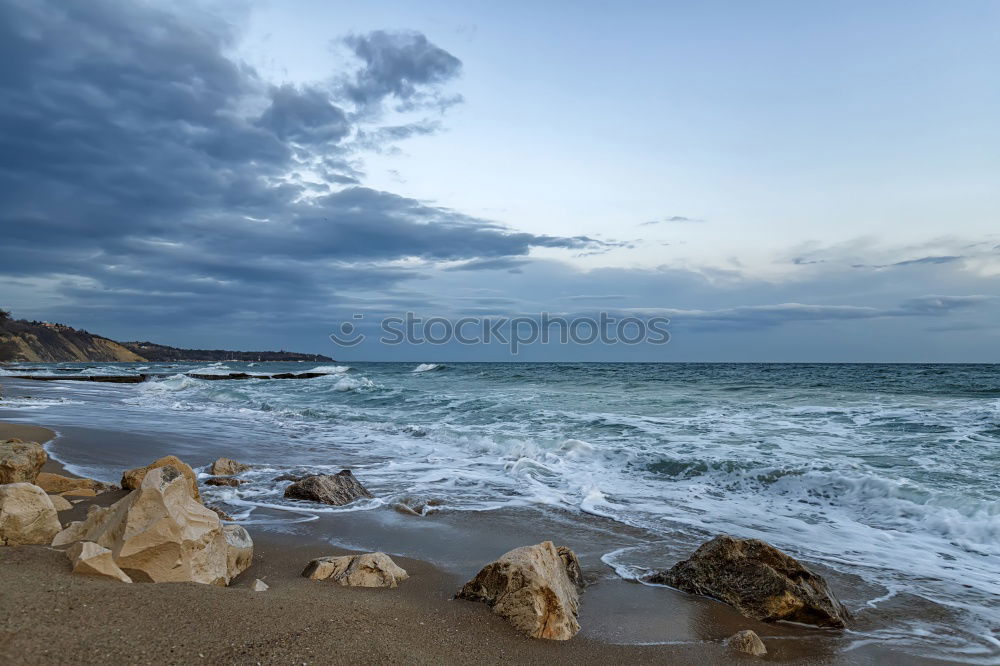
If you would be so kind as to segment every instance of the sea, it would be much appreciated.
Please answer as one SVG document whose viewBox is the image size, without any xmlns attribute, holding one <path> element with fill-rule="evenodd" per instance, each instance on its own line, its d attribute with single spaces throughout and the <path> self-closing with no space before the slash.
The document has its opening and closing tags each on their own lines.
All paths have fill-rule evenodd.
<svg viewBox="0 0 1000 666">
<path fill-rule="evenodd" d="M 309 520 L 311 512 L 376 512 L 404 497 L 434 499 L 438 513 L 524 511 L 555 515 L 581 527 L 597 520 L 629 538 L 611 539 L 599 558 L 609 575 L 632 580 L 673 564 L 715 533 L 760 538 L 853 585 L 843 595 L 856 614 L 884 618 L 858 631 L 857 640 L 909 645 L 913 653 L 967 663 L 1000 663 L 1000 365 L 499 363 L 224 363 L 208 364 L 31 364 L 28 370 L 7 365 L 0 374 L 90 375 L 151 373 L 157 376 L 141 384 L 0 381 L 8 390 L 0 406 L 49 427 L 77 425 L 114 429 L 118 423 L 174 438 L 178 456 L 196 456 L 209 440 L 255 468 L 248 477 L 257 481 L 238 488 L 205 488 L 205 495 L 236 509 L 247 522 L 266 510 L 291 522 Z M 279 473 L 333 472 L 348 467 L 378 498 L 343 507 L 310 507 L 281 497 L 284 484 L 272 481 Z M 58 453 L 74 472 L 114 482 L 120 477 L 122 460 L 75 460 L 71 450 Z M 191 370 L 202 374 L 320 372 L 314 379 L 213 381 L 186 376 Z"/>
</svg>

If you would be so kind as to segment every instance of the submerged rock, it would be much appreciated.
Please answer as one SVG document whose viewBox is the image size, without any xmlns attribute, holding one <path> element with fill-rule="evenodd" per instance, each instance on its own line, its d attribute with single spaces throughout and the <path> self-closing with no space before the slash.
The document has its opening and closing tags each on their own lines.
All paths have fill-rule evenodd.
<svg viewBox="0 0 1000 666">
<path fill-rule="evenodd" d="M 437 507 L 443 505 L 443 501 L 436 499 L 422 499 L 418 498 L 404 497 L 392 505 L 393 509 L 400 513 L 417 516 L 425 516 L 435 511 Z"/>
<path fill-rule="evenodd" d="M 330 579 L 342 586 L 396 588 L 398 583 L 408 578 L 407 572 L 393 562 L 389 556 L 381 552 L 356 555 L 322 557 L 310 561 L 301 575 L 316 580 Z"/>
<path fill-rule="evenodd" d="M 273 481 L 277 482 L 284 481 L 291 481 L 295 482 L 300 481 L 308 475 L 293 474 L 289 473 L 285 473 L 274 478 Z"/>
<path fill-rule="evenodd" d="M 180 471 L 188 481 L 190 493 L 195 500 L 201 502 L 196 476 L 191 467 L 175 456 L 169 455 L 157 460 L 147 466 L 131 469 L 124 472 L 121 481 L 121 488 L 132 490 L 138 489 L 147 473 L 153 469 L 171 466 Z"/>
<path fill-rule="evenodd" d="M 577 620 L 579 609 L 579 588 L 584 582 L 577 557 L 568 547 L 554 547 L 552 542 L 546 541 L 537 545 L 518 548 L 507 553 L 485 567 L 457 593 L 457 598 L 484 602 L 491 606 L 494 612 L 531 637 L 561 640 L 571 639 L 581 629 Z"/>
<path fill-rule="evenodd" d="M 0 484 L 27 483 L 34 485 L 41 469 L 47 460 L 47 454 L 40 444 L 33 442 L 24 442 L 17 438 L 0 441 Z"/>
<path fill-rule="evenodd" d="M 229 458 L 220 458 L 213 462 L 210 468 L 210 473 L 214 476 L 234 476 L 251 469 L 251 466 L 234 460 Z"/>
<path fill-rule="evenodd" d="M 132 584 L 131 578 L 120 569 L 113 559 L 111 550 L 89 541 L 81 541 L 73 544 L 67 551 L 67 555 L 72 564 L 72 569 L 74 573 L 105 577 Z"/>
<path fill-rule="evenodd" d="M 206 509 L 207 508 L 215 513 L 221 520 L 233 522 L 235 519 L 218 506 L 214 505 L 206 505 Z"/>
<path fill-rule="evenodd" d="M 767 654 L 767 650 L 763 642 L 757 634 L 751 630 L 743 630 L 726 639 L 725 645 L 734 651 L 745 653 L 754 656 L 763 656 Z"/>
<path fill-rule="evenodd" d="M 344 505 L 362 498 L 375 498 L 354 476 L 351 471 L 346 469 L 334 475 L 316 475 L 308 476 L 288 486 L 283 495 L 288 498 L 315 501 L 333 505 Z"/>
<path fill-rule="evenodd" d="M 61 529 L 56 510 L 49 496 L 40 487 L 24 482 L 0 485 L 0 544 L 5 546 L 39 544 L 48 544 Z"/>
<path fill-rule="evenodd" d="M 244 529 L 236 525 L 223 525 L 216 514 L 191 497 L 189 479 L 172 466 L 153 468 L 146 473 L 139 488 L 109 507 L 91 509 L 85 521 L 72 523 L 52 540 L 52 545 L 59 545 L 76 541 L 91 541 L 111 550 L 115 563 L 134 580 L 158 582 L 191 582 L 226 585 L 249 565 L 252 558 L 252 541 Z"/>
<path fill-rule="evenodd" d="M 205 480 L 205 485 L 216 486 L 225 486 L 236 487 L 246 482 L 240 479 L 229 477 L 211 477 Z"/>
<path fill-rule="evenodd" d="M 728 535 L 720 535 L 702 545 L 688 560 L 678 563 L 668 571 L 659 572 L 647 577 L 650 582 L 669 585 L 685 592 L 711 597 L 729 604 L 748 617 L 769 622 L 784 620 L 825 627 L 844 628 L 851 615 L 830 590 L 825 580 L 788 555 L 760 540 L 736 538 Z"/>
<path fill-rule="evenodd" d="M 68 494 L 72 491 L 81 489 L 90 490 L 97 494 L 120 489 L 117 485 L 102 482 L 87 478 L 74 478 L 52 473 L 42 472 L 37 477 L 36 484 L 48 493 L 53 494 Z"/>
</svg>

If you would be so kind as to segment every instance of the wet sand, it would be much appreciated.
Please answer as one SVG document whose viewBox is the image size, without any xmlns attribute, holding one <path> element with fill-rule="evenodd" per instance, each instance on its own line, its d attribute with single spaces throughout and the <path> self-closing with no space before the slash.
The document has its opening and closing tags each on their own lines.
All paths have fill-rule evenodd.
<svg viewBox="0 0 1000 666">
<path fill-rule="evenodd" d="M 452 600 L 453 593 L 485 563 L 512 547 L 551 538 L 561 544 L 557 518 L 543 524 L 528 523 L 529 515 L 512 512 L 459 512 L 440 514 L 432 521 L 387 510 L 323 515 L 317 521 L 277 527 L 247 526 L 255 542 L 254 564 L 227 589 L 194 584 L 130 585 L 73 575 L 63 552 L 42 546 L 0 548 L 0 653 L 14 664 L 91 663 L 289 663 L 673 663 L 680 664 L 755 663 L 761 660 L 727 652 L 721 639 L 743 628 L 755 629 L 768 645 L 768 662 L 815 664 L 918 664 L 916 657 L 869 645 L 845 652 L 851 640 L 844 633 L 754 622 L 719 603 L 664 588 L 654 588 L 621 581 L 596 559 L 600 548 L 578 550 L 591 583 L 582 596 L 581 634 L 566 642 L 533 640 L 522 636 L 482 604 Z M 341 546 L 353 543 L 384 549 L 412 575 L 396 590 L 351 589 L 301 578 L 300 571 L 312 557 L 353 552 Z M 151 460 L 134 441 L 123 442 L 120 434 L 90 429 L 60 428 L 58 451 L 76 450 L 81 460 L 97 460 L 102 453 Z M 45 442 L 54 433 L 36 426 L 0 424 L 0 436 Z M 108 505 L 126 494 L 121 491 L 86 500 L 59 515 L 63 523 L 82 518 L 90 504 Z M 434 564 L 400 555 L 415 552 L 434 554 Z M 258 594 L 248 588 L 259 577 L 271 588 Z M 50 459 L 45 470 L 67 474 L 60 464 Z M 192 465 L 200 465 L 216 455 L 207 449 Z M 578 549 L 587 535 L 577 535 L 571 544 Z"/>
</svg>

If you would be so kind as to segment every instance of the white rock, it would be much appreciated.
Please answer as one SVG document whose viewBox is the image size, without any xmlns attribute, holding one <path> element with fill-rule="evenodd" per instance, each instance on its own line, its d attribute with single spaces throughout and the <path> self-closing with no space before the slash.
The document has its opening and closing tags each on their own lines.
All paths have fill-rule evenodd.
<svg viewBox="0 0 1000 666">
<path fill-rule="evenodd" d="M 61 529 L 56 510 L 49 496 L 39 487 L 29 483 L 20 482 L 0 485 L 0 545 L 48 544 Z"/>
<path fill-rule="evenodd" d="M 95 543 L 87 541 L 81 541 L 73 544 L 67 551 L 67 555 L 73 566 L 73 572 L 83 574 L 110 578 L 131 584 L 131 578 L 120 569 L 113 559 L 112 551 Z"/>
</svg>

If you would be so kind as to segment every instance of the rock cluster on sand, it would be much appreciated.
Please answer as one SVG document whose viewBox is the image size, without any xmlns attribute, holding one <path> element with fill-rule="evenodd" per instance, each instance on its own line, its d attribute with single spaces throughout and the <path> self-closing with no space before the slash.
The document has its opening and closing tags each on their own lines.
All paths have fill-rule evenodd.
<svg viewBox="0 0 1000 666">
<path fill-rule="evenodd" d="M 124 472 L 121 481 L 121 487 L 125 489 L 134 490 L 140 487 L 146 474 L 153 469 L 171 466 L 180 471 L 188 481 L 190 493 L 195 500 L 201 502 L 196 476 L 191 467 L 172 454 L 157 460 L 143 467 L 131 469 Z"/>
<path fill-rule="evenodd" d="M 822 577 L 814 573 L 793 558 L 764 542 L 756 539 L 741 539 L 721 534 L 702 545 L 688 560 L 678 563 L 668 571 L 658 572 L 646 578 L 651 582 L 668 585 L 687 592 L 711 597 L 729 604 L 748 617 L 769 622 L 784 620 L 825 627 L 845 627 L 850 618 L 849 612 L 835 597 Z"/>
<path fill-rule="evenodd" d="M 213 462 L 210 468 L 210 473 L 214 476 L 234 476 L 251 469 L 251 466 L 234 460 L 229 458 L 220 458 Z"/>
<path fill-rule="evenodd" d="M 725 645 L 734 651 L 745 653 L 754 656 L 763 656 L 767 654 L 767 650 L 763 642 L 757 634 L 751 630 L 743 630 L 726 639 Z"/>
<path fill-rule="evenodd" d="M 80 541 L 90 541 L 111 551 L 114 562 L 134 580 L 158 582 L 191 582 L 226 585 L 237 575 L 248 567 L 252 558 L 252 542 L 246 531 L 238 525 L 223 525 L 216 514 L 191 497 L 190 479 L 172 465 L 147 470 L 139 488 L 107 508 L 91 507 L 86 520 L 72 523 L 51 541 L 54 546 Z"/>
<path fill-rule="evenodd" d="M 42 446 L 34 442 L 24 442 L 19 439 L 10 439 L 0 442 L 0 484 L 8 484 L 24 482 L 34 484 L 42 467 L 47 460 L 47 454 Z"/>
<path fill-rule="evenodd" d="M 43 472 L 38 474 L 35 484 L 50 494 L 69 494 L 75 491 L 82 490 L 93 491 L 93 495 L 120 489 L 117 485 L 105 483 L 87 478 L 74 478 L 52 473 Z"/>
<path fill-rule="evenodd" d="M 361 498 L 371 498 L 375 497 L 353 476 L 351 471 L 346 469 L 334 475 L 313 475 L 305 477 L 285 488 L 284 496 L 288 498 L 314 501 L 334 505 L 344 505 Z"/>
<path fill-rule="evenodd" d="M 9 484 L 0 485 L 0 544 L 5 546 L 39 544 L 48 544 L 61 528 L 56 511 L 49 496 L 39 487 L 27 482 L 18 482 Z"/>
<path fill-rule="evenodd" d="M 67 551 L 67 556 L 72 564 L 72 569 L 74 573 L 110 578 L 132 584 L 131 578 L 121 570 L 114 561 L 111 550 L 89 541 L 81 541 L 73 544 Z"/>
<path fill-rule="evenodd" d="M 518 548 L 507 553 L 485 567 L 458 592 L 457 598 L 484 602 L 491 606 L 494 612 L 531 637 L 561 640 L 572 638 L 578 631 L 579 589 L 583 582 L 579 562 L 573 551 L 564 547 L 557 548 L 549 540 L 536 545 Z"/>
<path fill-rule="evenodd" d="M 381 552 L 354 555 L 321 557 L 310 561 L 302 573 L 302 576 L 316 580 L 331 580 L 343 586 L 362 587 L 396 588 L 400 582 L 408 578 L 407 572 L 396 564 L 389 556 Z"/>
</svg>

